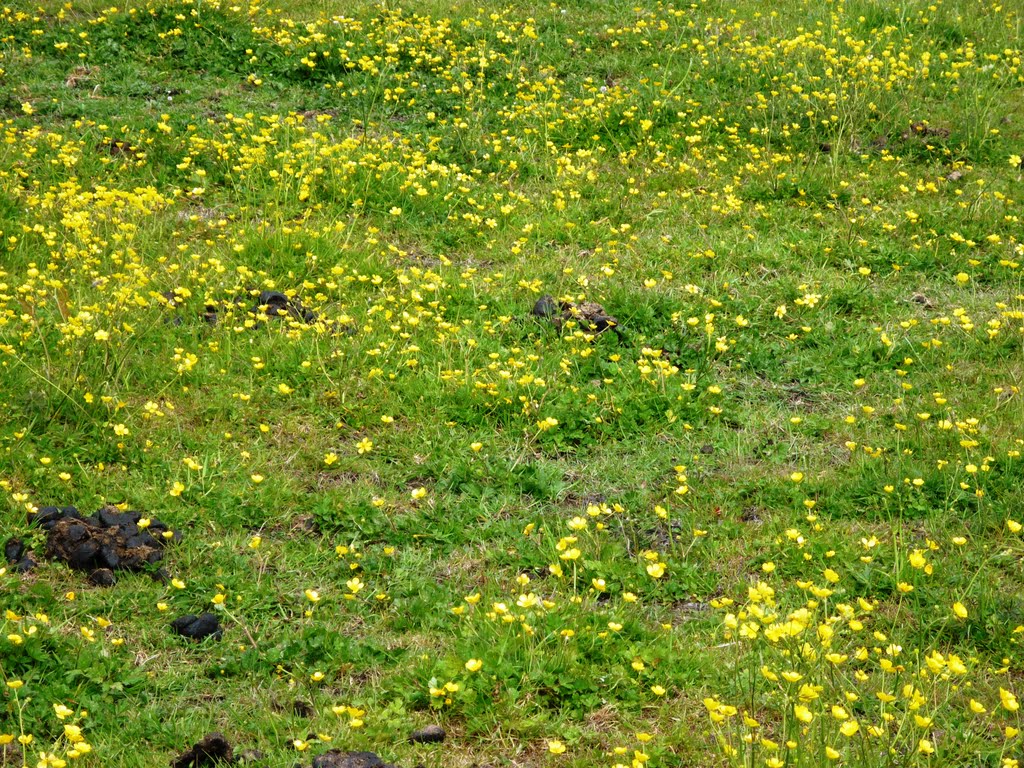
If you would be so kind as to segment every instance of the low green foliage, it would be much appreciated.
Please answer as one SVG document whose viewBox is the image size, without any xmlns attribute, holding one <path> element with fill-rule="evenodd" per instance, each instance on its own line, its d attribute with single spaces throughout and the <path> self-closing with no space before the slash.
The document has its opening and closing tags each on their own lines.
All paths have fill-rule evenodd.
<svg viewBox="0 0 1024 768">
<path fill-rule="evenodd" d="M 1010 2 L 763 2 L 488 4 L 233 5 L 185 0 L 114 5 L 46 2 L 0 10 L 0 529 L 40 561 L 0 564 L 0 765 L 160 766 L 213 730 L 274 766 L 306 765 L 326 749 L 370 750 L 399 765 L 687 766 L 1016 766 L 1020 755 L 1021 600 L 1024 293 L 1021 284 L 1021 12 Z M 55 559 L 34 515 L 48 505 L 137 510 L 181 533 L 156 564 L 102 589 Z M 192 642 L 170 632 L 173 618 L 206 612 L 217 615 L 224 637 Z M 409 744 L 409 732 L 432 722 L 448 730 L 443 746 Z"/>
</svg>

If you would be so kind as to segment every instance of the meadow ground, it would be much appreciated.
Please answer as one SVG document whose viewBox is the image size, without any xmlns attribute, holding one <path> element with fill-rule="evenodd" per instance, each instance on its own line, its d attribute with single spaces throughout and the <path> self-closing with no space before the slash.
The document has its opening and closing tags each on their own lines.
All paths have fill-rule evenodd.
<svg viewBox="0 0 1024 768">
<path fill-rule="evenodd" d="M 996 0 L 755 0 L 613 3 L 598 0 L 251 4 L 193 0 L 15 1 L 0 11 L 0 521 L 11 561 L 0 567 L 0 765 L 161 766 L 212 730 L 271 766 L 307 765 L 327 749 L 369 750 L 400 766 L 901 766 L 1017 766 L 1022 754 L 1024 523 L 1024 296 L 1020 212 L 1024 111 L 1020 5 Z M 50 505 L 139 511 L 125 525 L 164 558 L 99 587 L 65 563 L 34 512 Z M 218 616 L 224 636 L 194 642 L 171 633 L 174 618 L 205 612 Z M 448 731 L 444 744 L 409 744 L 409 732 L 435 722 Z"/>
</svg>

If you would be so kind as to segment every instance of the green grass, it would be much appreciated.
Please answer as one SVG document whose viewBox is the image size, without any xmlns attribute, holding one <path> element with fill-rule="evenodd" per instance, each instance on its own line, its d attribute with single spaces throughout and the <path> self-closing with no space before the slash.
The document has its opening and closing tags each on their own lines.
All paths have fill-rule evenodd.
<svg viewBox="0 0 1024 768">
<path fill-rule="evenodd" d="M 158 766 L 215 729 L 271 766 L 305 765 L 328 748 L 368 749 L 401 766 L 1014 766 L 1020 751 L 1021 604 L 1024 288 L 1020 282 L 1021 18 L 1013 3 L 874 2 L 518 3 L 289 3 L 266 7 L 185 1 L 120 5 L 46 2 L 5 7 L 0 23 L 0 530 L 23 538 L 43 563 L 26 575 L 0 569 L 1 740 L 9 740 L 7 764 Z M 91 512 L 108 502 L 164 520 L 183 535 L 162 561 L 174 583 L 126 573 L 108 590 L 46 557 L 31 510 L 56 503 Z M 622 334 L 534 318 L 530 309 L 544 293 L 569 303 L 600 302 Z M 193 645 L 169 632 L 177 615 L 220 611 L 225 637 Z M 283 291 L 316 320 L 255 318 L 251 311 L 263 290 Z M 410 731 L 436 721 L 449 732 L 444 746 L 409 745 Z"/>
</svg>

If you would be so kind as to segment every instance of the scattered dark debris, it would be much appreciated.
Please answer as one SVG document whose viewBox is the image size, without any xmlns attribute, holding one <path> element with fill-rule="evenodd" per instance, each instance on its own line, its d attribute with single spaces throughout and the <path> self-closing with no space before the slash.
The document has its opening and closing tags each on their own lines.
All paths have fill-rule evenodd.
<svg viewBox="0 0 1024 768">
<path fill-rule="evenodd" d="M 180 307 L 181 303 L 179 296 L 173 291 L 168 291 L 160 294 L 162 298 L 166 301 L 166 307 L 172 311 L 176 310 Z M 179 326 L 183 324 L 183 319 L 179 316 L 174 316 L 166 319 L 167 323 L 172 325 Z"/>
<path fill-rule="evenodd" d="M 704 444 L 699 448 L 699 453 L 703 455 L 710 455 L 714 454 L 715 450 L 713 445 L 709 444 Z"/>
<path fill-rule="evenodd" d="M 702 601 L 680 601 L 673 604 L 673 609 L 678 614 L 687 617 L 695 617 L 707 613 L 710 609 L 709 603 Z"/>
<path fill-rule="evenodd" d="M 27 573 L 38 565 L 34 556 L 22 540 L 12 536 L 3 547 L 3 554 L 4 558 L 11 567 L 11 570 L 16 573 Z"/>
<path fill-rule="evenodd" d="M 104 587 L 111 587 L 117 584 L 116 578 L 112 570 L 108 568 L 98 568 L 89 574 L 88 578 L 89 582 L 95 586 Z"/>
<path fill-rule="evenodd" d="M 949 138 L 952 132 L 947 128 L 933 127 L 926 121 L 914 121 L 901 135 L 901 139 L 906 140 L 913 138 Z"/>
<path fill-rule="evenodd" d="M 235 762 L 234 750 L 223 734 L 215 732 L 205 736 L 190 749 L 171 761 L 172 768 L 197 768 Z"/>
<path fill-rule="evenodd" d="M 827 142 L 822 142 L 819 146 L 819 151 L 824 154 L 829 154 L 832 150 L 832 145 Z"/>
<path fill-rule="evenodd" d="M 566 491 L 559 500 L 564 505 L 569 507 L 585 509 L 592 504 L 598 504 L 605 503 L 609 497 L 606 494 L 593 492 L 580 494 L 573 491 Z M 576 478 L 568 476 L 565 479 L 570 482 Z"/>
<path fill-rule="evenodd" d="M 91 572 L 100 569 L 140 571 L 154 565 L 162 559 L 165 545 L 170 541 L 178 541 L 182 536 L 154 517 L 140 527 L 144 515 L 136 511 L 123 512 L 112 506 L 105 506 L 89 517 L 84 516 L 74 507 L 43 507 L 30 519 L 30 523 L 47 531 L 46 554 L 48 558 L 65 562 L 74 569 Z"/>
<path fill-rule="evenodd" d="M 440 725 L 432 724 L 414 731 L 409 735 L 409 743 L 436 743 L 443 742 L 447 735 L 444 729 Z"/>
<path fill-rule="evenodd" d="M 254 313 L 247 301 L 241 298 L 234 299 L 219 301 L 208 301 L 205 306 L 202 318 L 205 322 L 211 325 L 216 325 L 220 322 L 221 314 L 224 313 L 230 314 L 237 313 Z"/>
<path fill-rule="evenodd" d="M 520 571 L 520 575 L 525 576 L 531 580 L 543 580 L 547 578 L 551 575 L 548 566 L 538 566 L 534 567 L 526 568 Z"/>
<path fill-rule="evenodd" d="M 136 154 L 136 149 L 127 142 L 117 139 L 97 145 L 97 151 L 107 154 L 112 157 L 117 157 L 134 158 Z"/>
<path fill-rule="evenodd" d="M 200 641 L 212 636 L 215 640 L 220 640 L 224 634 L 220 622 L 219 617 L 211 613 L 205 612 L 198 615 L 186 614 L 174 620 L 170 625 L 173 632 L 183 637 L 197 641 Z"/>
<path fill-rule="evenodd" d="M 649 549 L 666 549 L 671 547 L 673 541 L 678 539 L 682 530 L 682 524 L 677 520 L 672 520 L 665 524 L 661 524 L 640 530 L 637 526 L 631 526 L 630 530 L 623 532 L 627 537 L 627 543 L 638 550 Z"/>
<path fill-rule="evenodd" d="M 12 572 L 20 574 L 27 573 L 35 568 L 38 564 L 38 562 L 33 554 L 31 552 L 27 553 L 19 560 L 11 566 Z"/>
<path fill-rule="evenodd" d="M 166 291 L 159 294 L 166 302 L 168 308 L 173 310 L 179 308 L 181 305 L 181 299 L 176 291 Z"/>
<path fill-rule="evenodd" d="M 338 110 L 332 109 L 326 109 L 324 110 L 306 110 L 298 113 L 298 115 L 305 120 L 311 120 L 316 122 L 319 117 L 322 116 L 330 118 L 338 116 Z"/>
<path fill-rule="evenodd" d="M 233 216 L 229 214 L 222 215 L 222 211 L 194 202 L 176 213 L 176 220 L 183 223 L 188 222 L 208 222 L 215 219 L 233 219 Z"/>
<path fill-rule="evenodd" d="M 208 302 L 205 306 L 202 318 L 208 324 L 215 325 L 219 322 L 221 313 L 229 310 L 240 311 L 260 319 L 288 318 L 311 325 L 317 322 L 319 318 L 315 312 L 306 308 L 296 299 L 289 298 L 286 294 L 276 291 L 265 290 L 260 292 L 252 306 L 242 298 L 220 302 Z"/>
<path fill-rule="evenodd" d="M 551 318 L 560 312 L 559 307 L 552 296 L 546 294 L 538 299 L 531 311 L 532 316 L 543 318 Z"/>
<path fill-rule="evenodd" d="M 292 705 L 292 710 L 296 716 L 308 719 L 316 718 L 316 710 L 311 702 L 303 699 L 296 699 Z"/>
<path fill-rule="evenodd" d="M 16 537 L 12 537 L 5 543 L 4 550 L 4 557 L 9 564 L 17 563 L 26 554 L 26 547 L 23 541 Z"/>
<path fill-rule="evenodd" d="M 916 293 L 912 295 L 910 300 L 914 303 L 920 304 L 926 309 L 934 309 L 934 304 L 928 297 L 921 293 Z"/>
<path fill-rule="evenodd" d="M 316 519 L 313 515 L 300 515 L 291 520 L 290 531 L 294 533 L 310 536 L 320 536 L 322 532 Z"/>
<path fill-rule="evenodd" d="M 73 68 L 65 80 L 64 85 L 68 88 L 77 88 L 78 86 L 87 82 L 95 75 L 99 72 L 99 67 L 93 66 L 84 66 L 80 65 Z"/>
<path fill-rule="evenodd" d="M 385 763 L 377 754 L 370 752 L 348 752 L 340 750 L 330 750 L 313 759 L 312 768 L 394 768 L 396 767 Z"/>
<path fill-rule="evenodd" d="M 22 747 L 19 743 L 12 741 L 4 744 L 0 744 L 0 766 L 22 767 L 25 763 Z"/>
<path fill-rule="evenodd" d="M 624 340 L 624 335 L 617 319 L 607 313 L 603 306 L 594 302 L 575 303 L 563 301 L 557 301 L 550 295 L 544 294 L 533 306 L 531 314 L 536 317 L 550 320 L 559 331 L 567 321 L 575 321 L 581 329 L 599 334 L 611 329 L 620 340 Z"/>
<path fill-rule="evenodd" d="M 257 306 L 253 309 L 253 314 L 263 313 L 267 318 L 282 317 L 289 317 L 310 324 L 316 322 L 317 318 L 316 313 L 302 307 L 301 303 L 296 300 L 288 298 L 285 294 L 275 291 L 262 291 L 259 296 Z"/>
<path fill-rule="evenodd" d="M 741 521 L 747 523 L 758 525 L 764 521 L 763 510 L 757 506 L 753 505 L 743 509 L 740 516 Z"/>
</svg>

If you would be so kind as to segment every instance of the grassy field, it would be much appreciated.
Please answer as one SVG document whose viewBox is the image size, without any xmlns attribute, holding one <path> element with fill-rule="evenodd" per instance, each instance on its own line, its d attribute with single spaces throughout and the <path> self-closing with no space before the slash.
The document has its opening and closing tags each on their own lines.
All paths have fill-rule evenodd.
<svg viewBox="0 0 1024 768">
<path fill-rule="evenodd" d="M 102 2 L 14 1 L 0 14 L 0 532 L 22 541 L 38 564 L 0 563 L 0 766 L 162 766 L 212 730 L 274 767 L 307 766 L 325 750 L 368 750 L 401 767 L 1016 767 L 1024 757 L 1018 696 L 1024 696 L 1024 395 L 1024 240 L 1021 225 L 1024 83 L 1021 6 L 1004 0 L 698 0 L 691 2 L 300 2 L 266 5 L 197 0 Z M 35 510 L 69 504 L 87 515 L 109 504 L 168 528 L 162 559 L 101 588 L 57 558 Z M 170 631 L 174 618 L 206 611 L 219 617 L 224 636 L 193 642 Z M 444 744 L 409 743 L 410 732 L 434 723 L 448 732 Z"/>
</svg>

